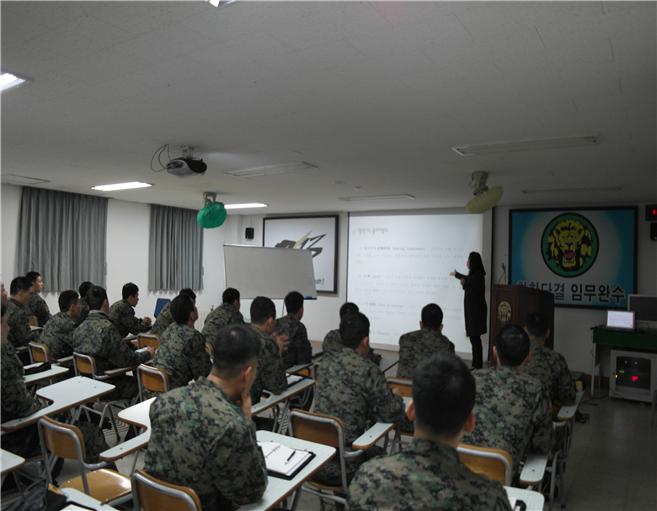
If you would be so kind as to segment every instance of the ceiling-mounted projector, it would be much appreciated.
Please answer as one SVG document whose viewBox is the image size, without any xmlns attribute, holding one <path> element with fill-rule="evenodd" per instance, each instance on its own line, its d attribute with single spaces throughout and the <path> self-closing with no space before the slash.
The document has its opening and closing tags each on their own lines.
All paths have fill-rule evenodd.
<svg viewBox="0 0 657 511">
<path fill-rule="evenodd" d="M 477 171 L 472 173 L 471 178 L 471 187 L 475 197 L 468 202 L 465 207 L 469 213 L 482 213 L 497 205 L 501 199 L 503 194 L 503 188 L 499 186 L 489 188 L 486 184 L 488 176 L 488 172 L 482 171 Z"/>
<path fill-rule="evenodd" d="M 204 174 L 208 167 L 203 160 L 193 156 L 193 148 L 189 146 L 181 146 L 180 149 L 182 155 L 175 158 L 171 158 L 169 152 L 169 144 L 163 144 L 154 154 L 151 160 L 151 170 L 155 172 L 160 172 L 164 170 L 173 175 L 179 177 L 185 177 Z M 166 163 L 162 163 L 162 155 L 166 150 Z M 153 164 L 156 159 L 159 164 L 159 168 L 154 168 Z"/>
</svg>

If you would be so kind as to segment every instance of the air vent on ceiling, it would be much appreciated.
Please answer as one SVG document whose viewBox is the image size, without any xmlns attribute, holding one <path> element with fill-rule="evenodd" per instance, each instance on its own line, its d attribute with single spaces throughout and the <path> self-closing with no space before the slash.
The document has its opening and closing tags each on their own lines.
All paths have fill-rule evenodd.
<svg viewBox="0 0 657 511">
<path fill-rule="evenodd" d="M 318 166 L 303 160 L 302 162 L 295 162 L 262 166 L 226 171 L 224 173 L 235 177 L 246 178 L 259 177 L 277 175 L 299 172 L 300 171 L 313 171 L 318 169 Z"/>
<path fill-rule="evenodd" d="M 36 185 L 50 182 L 50 180 L 27 176 L 9 173 L 2 173 L 2 181 L 9 184 L 24 185 Z"/>
<path fill-rule="evenodd" d="M 395 194 L 393 195 L 382 195 L 360 196 L 341 197 L 340 200 L 349 202 L 368 201 L 391 200 L 414 200 L 415 196 L 408 194 Z"/>
</svg>

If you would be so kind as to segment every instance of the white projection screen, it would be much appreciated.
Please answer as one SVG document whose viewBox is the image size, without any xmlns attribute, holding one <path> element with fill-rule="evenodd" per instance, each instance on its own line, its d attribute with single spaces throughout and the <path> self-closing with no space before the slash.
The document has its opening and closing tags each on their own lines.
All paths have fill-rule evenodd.
<svg viewBox="0 0 657 511">
<path fill-rule="evenodd" d="M 488 276 L 490 272 L 490 252 L 484 238 L 490 241 L 490 235 L 485 235 L 485 223 L 489 223 L 483 215 L 433 213 L 367 214 L 351 213 L 349 219 L 347 292 L 349 301 L 355 302 L 371 322 L 370 342 L 373 347 L 398 350 L 399 335 L 419 328 L 420 314 L 423 306 L 431 302 L 439 304 L 444 313 L 443 332 L 456 346 L 456 352 L 471 353 L 470 343 L 465 334 L 462 288 L 458 280 L 448 275 L 455 269 L 462 273 L 467 273 L 466 261 L 469 253 L 474 250 L 481 253 Z M 490 286 L 487 281 L 487 300 Z"/>
</svg>

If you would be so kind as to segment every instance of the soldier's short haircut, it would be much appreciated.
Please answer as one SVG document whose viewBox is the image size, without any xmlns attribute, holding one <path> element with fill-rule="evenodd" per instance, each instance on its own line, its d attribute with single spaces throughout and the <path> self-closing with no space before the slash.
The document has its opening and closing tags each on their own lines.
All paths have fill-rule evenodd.
<svg viewBox="0 0 657 511">
<path fill-rule="evenodd" d="M 222 294 L 222 302 L 225 303 L 229 304 L 233 304 L 235 301 L 240 299 L 240 294 L 238 290 L 234 288 L 227 288 Z"/>
<path fill-rule="evenodd" d="M 445 353 L 439 353 L 420 363 L 414 373 L 412 392 L 413 399 L 415 404 L 417 425 L 434 434 L 451 436 L 459 433 L 472 410 L 475 402 L 476 386 L 475 379 L 466 364 L 457 356 Z"/>
<path fill-rule="evenodd" d="M 368 319 L 364 314 L 358 312 L 354 314 L 346 314 L 341 320 L 339 330 L 342 343 L 344 346 L 355 349 L 365 337 L 369 335 L 370 323 Z"/>
<path fill-rule="evenodd" d="M 257 360 L 260 349 L 260 342 L 255 333 L 250 328 L 240 325 L 231 325 L 225 327 L 220 330 L 217 337 L 211 342 L 213 355 L 213 367 L 219 375 L 224 378 L 231 378 L 237 376 L 246 365 Z"/>
<path fill-rule="evenodd" d="M 340 319 L 341 318 L 348 314 L 355 314 L 359 312 L 359 308 L 358 307 L 355 303 L 351 302 L 346 302 L 340 307 L 339 312 Z"/>
<path fill-rule="evenodd" d="M 269 297 L 257 296 L 252 302 L 250 308 L 251 323 L 258 325 L 264 324 L 270 317 L 275 319 L 276 313 L 275 305 Z"/>
<path fill-rule="evenodd" d="M 35 271 L 31 271 L 27 273 L 26 273 L 25 277 L 29 280 L 32 285 L 41 275 L 39 272 Z"/>
<path fill-rule="evenodd" d="M 549 327 L 548 323 L 545 317 L 541 313 L 535 312 L 530 314 L 529 314 L 526 320 L 526 328 L 530 335 L 534 337 L 541 338 L 546 337 Z"/>
<path fill-rule="evenodd" d="M 105 289 L 101 286 L 93 285 L 87 292 L 85 298 L 90 310 L 99 310 L 102 306 L 103 302 L 107 300 L 107 294 Z"/>
<path fill-rule="evenodd" d="M 180 290 L 179 295 L 180 296 L 187 296 L 193 300 L 195 303 L 196 299 L 196 295 L 194 291 L 190 288 L 184 288 Z"/>
<path fill-rule="evenodd" d="M 442 325 L 443 319 L 443 311 L 437 304 L 431 303 L 423 307 L 421 314 L 421 320 L 424 327 L 434 329 L 438 329 Z"/>
<path fill-rule="evenodd" d="M 190 315 L 194 309 L 195 305 L 194 301 L 189 296 L 183 295 L 179 295 L 171 301 L 170 308 L 171 314 L 175 322 L 179 324 L 186 324 Z"/>
<path fill-rule="evenodd" d="M 530 347 L 530 341 L 528 336 L 524 329 L 518 325 L 510 324 L 506 324 L 500 331 L 495 339 L 496 351 L 502 365 L 514 367 L 518 366 L 524 361 L 528 354 Z"/>
<path fill-rule="evenodd" d="M 67 290 L 62 292 L 59 296 L 58 301 L 59 307 L 61 312 L 66 312 L 70 309 L 71 305 L 73 305 L 78 302 L 79 297 L 78 293 L 74 290 Z"/>
<path fill-rule="evenodd" d="M 29 291 L 32 286 L 32 282 L 25 277 L 21 276 L 13 279 L 10 284 L 10 295 L 16 295 L 21 292 L 25 292 Z"/>
<path fill-rule="evenodd" d="M 80 297 L 81 298 L 86 300 L 86 295 L 89 289 L 94 285 L 92 282 L 88 281 L 83 281 L 79 286 L 78 290 Z"/>
<path fill-rule="evenodd" d="M 304 298 L 302 294 L 297 291 L 292 291 L 286 295 L 284 301 L 287 312 L 293 314 L 299 311 L 303 307 L 304 303 Z"/>
<path fill-rule="evenodd" d="M 122 297 L 125 301 L 126 300 L 131 296 L 138 294 L 139 290 L 138 286 L 135 284 L 131 282 L 129 282 L 124 285 L 122 289 Z"/>
</svg>

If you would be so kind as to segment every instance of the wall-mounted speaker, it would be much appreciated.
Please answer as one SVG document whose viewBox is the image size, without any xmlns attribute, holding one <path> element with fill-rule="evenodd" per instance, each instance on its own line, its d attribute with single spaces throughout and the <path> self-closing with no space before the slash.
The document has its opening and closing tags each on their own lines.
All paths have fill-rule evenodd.
<svg viewBox="0 0 657 511">
<path fill-rule="evenodd" d="M 245 238 L 248 240 L 253 240 L 255 236 L 254 228 L 252 227 L 249 227 L 245 228 Z"/>
</svg>

